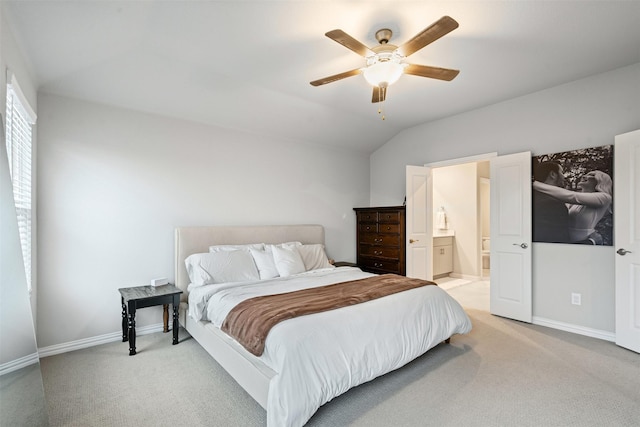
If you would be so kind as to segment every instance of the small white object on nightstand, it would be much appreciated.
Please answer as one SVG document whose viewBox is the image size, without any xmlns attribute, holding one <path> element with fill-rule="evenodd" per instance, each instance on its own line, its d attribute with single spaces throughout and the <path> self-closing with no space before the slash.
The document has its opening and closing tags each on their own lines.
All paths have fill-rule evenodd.
<svg viewBox="0 0 640 427">
<path fill-rule="evenodd" d="M 156 279 L 152 279 L 150 284 L 154 287 L 160 286 L 168 284 L 168 279 L 166 278 L 160 278 Z"/>
</svg>

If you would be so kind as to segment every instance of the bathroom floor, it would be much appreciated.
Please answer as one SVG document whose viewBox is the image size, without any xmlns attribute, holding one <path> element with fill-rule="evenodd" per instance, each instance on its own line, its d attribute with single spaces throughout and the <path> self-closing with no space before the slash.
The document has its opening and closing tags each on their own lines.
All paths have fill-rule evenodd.
<svg viewBox="0 0 640 427">
<path fill-rule="evenodd" d="M 448 277 L 445 277 L 434 280 L 439 286 L 445 290 L 465 308 L 470 308 L 490 312 L 489 294 L 490 288 L 490 283 L 488 278 L 477 281 L 472 281 L 463 279 Z"/>
</svg>

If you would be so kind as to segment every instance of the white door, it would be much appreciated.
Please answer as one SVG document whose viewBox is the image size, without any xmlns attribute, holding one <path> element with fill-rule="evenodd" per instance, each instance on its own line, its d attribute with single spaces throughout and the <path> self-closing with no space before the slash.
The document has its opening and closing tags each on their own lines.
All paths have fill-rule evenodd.
<svg viewBox="0 0 640 427">
<path fill-rule="evenodd" d="M 531 230 L 531 152 L 525 152 L 492 158 L 490 162 L 490 181 L 491 242 L 490 257 L 491 261 L 490 280 L 490 312 L 496 315 L 526 322 L 532 322 Z"/>
<path fill-rule="evenodd" d="M 640 353 L 640 130 L 616 136 L 615 140 L 614 155 L 615 160 L 614 177 L 614 224 L 615 234 L 614 238 L 616 252 L 615 259 L 616 344 Z"/>
<path fill-rule="evenodd" d="M 406 277 L 418 278 L 431 281 L 433 277 L 432 254 L 432 215 L 431 210 L 427 205 L 431 198 L 432 187 L 431 168 L 416 166 L 406 166 Z"/>
</svg>

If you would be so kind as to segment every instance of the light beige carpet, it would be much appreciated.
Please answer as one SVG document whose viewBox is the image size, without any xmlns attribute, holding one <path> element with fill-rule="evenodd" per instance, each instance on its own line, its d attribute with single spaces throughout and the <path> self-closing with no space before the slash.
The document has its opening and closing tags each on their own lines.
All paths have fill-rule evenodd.
<svg viewBox="0 0 640 427">
<path fill-rule="evenodd" d="M 48 416 L 44 398 L 43 385 L 40 368 L 40 364 L 36 363 L 17 370 L 0 376 L 0 426 L 15 427 L 44 427 L 48 426 Z"/>
<path fill-rule="evenodd" d="M 609 342 L 496 317 L 479 310 L 467 309 L 473 323 L 473 332 L 464 336 L 454 336 L 450 344 L 441 344 L 407 366 L 347 392 L 322 407 L 310 421 L 309 426 L 638 426 L 640 418 L 640 355 L 620 348 Z M 45 358 L 41 362 L 51 424 L 57 426 L 265 426 L 265 411 L 246 394 L 198 344 L 181 329 L 181 344 L 172 347 L 169 334 L 158 333 L 138 337 L 138 355 L 129 357 L 126 343 L 113 343 Z"/>
</svg>

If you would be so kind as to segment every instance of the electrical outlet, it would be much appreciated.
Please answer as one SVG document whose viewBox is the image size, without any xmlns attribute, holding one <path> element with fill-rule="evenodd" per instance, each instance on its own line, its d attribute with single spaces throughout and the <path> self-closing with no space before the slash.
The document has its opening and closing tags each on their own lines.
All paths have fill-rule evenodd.
<svg viewBox="0 0 640 427">
<path fill-rule="evenodd" d="M 574 305 L 581 305 L 581 294 L 577 293 L 572 293 L 571 296 L 571 303 Z"/>
</svg>

